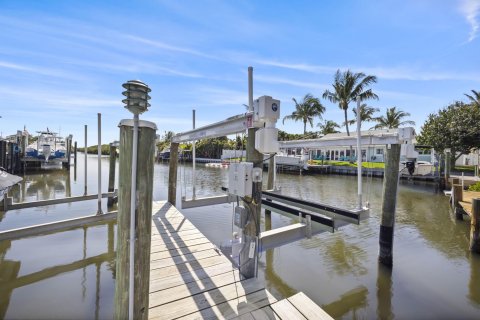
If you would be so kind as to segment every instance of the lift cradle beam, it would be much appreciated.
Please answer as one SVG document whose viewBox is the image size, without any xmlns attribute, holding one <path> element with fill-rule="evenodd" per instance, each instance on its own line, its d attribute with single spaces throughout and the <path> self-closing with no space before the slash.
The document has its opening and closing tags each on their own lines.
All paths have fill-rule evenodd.
<svg viewBox="0 0 480 320">
<path fill-rule="evenodd" d="M 273 192 L 263 191 L 262 194 L 263 198 L 267 200 L 273 200 L 283 204 L 304 209 L 324 215 L 336 220 L 346 221 L 345 222 L 358 224 L 364 219 L 368 218 L 368 210 L 349 210 L 319 203 L 295 198 L 283 195 L 278 194 Z M 267 203 L 266 201 L 261 203 Z"/>
<path fill-rule="evenodd" d="M 174 143 L 178 143 L 208 138 L 214 138 L 228 135 L 246 131 L 248 127 L 252 120 L 252 113 L 246 113 L 231 117 L 225 120 L 195 129 L 174 135 L 171 141 Z"/>
</svg>

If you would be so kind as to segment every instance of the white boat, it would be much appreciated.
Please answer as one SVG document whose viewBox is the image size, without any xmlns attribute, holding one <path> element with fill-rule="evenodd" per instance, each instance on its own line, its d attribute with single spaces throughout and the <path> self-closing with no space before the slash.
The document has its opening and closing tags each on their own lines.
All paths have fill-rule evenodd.
<svg viewBox="0 0 480 320">
<path fill-rule="evenodd" d="M 427 161 L 404 161 L 400 163 L 401 174 L 404 174 L 412 176 L 421 176 L 432 175 L 434 171 L 434 165 Z"/>
<path fill-rule="evenodd" d="M 37 141 L 27 146 L 26 151 L 26 157 L 39 159 L 49 163 L 49 160 L 62 160 L 66 158 L 66 149 L 65 140 L 62 138 L 57 136 L 56 132 L 50 132 L 47 127 L 47 131 L 38 131 Z"/>
<path fill-rule="evenodd" d="M 206 163 L 205 165 L 206 167 L 221 168 L 229 168 L 229 163 L 224 161 L 220 162 L 222 163 L 214 163 L 216 162 Z"/>
<path fill-rule="evenodd" d="M 288 167 L 301 169 L 308 170 L 308 165 L 309 155 L 307 154 L 298 154 L 300 155 L 291 154 L 289 155 L 285 153 L 279 152 L 279 153 L 275 155 L 275 160 L 277 167 Z M 264 155 L 264 160 L 268 159 L 271 155 Z"/>
</svg>

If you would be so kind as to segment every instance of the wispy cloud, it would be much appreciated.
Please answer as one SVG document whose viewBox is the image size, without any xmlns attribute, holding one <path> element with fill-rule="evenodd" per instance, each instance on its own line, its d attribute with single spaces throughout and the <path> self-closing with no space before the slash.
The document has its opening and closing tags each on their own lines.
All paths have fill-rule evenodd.
<svg viewBox="0 0 480 320">
<path fill-rule="evenodd" d="M 157 40 L 153 40 L 142 37 L 131 35 L 124 35 L 124 38 L 137 42 L 161 49 L 170 51 L 183 53 L 197 56 L 212 59 L 217 59 L 217 57 L 189 48 L 171 45 Z"/>
<path fill-rule="evenodd" d="M 479 24 L 478 17 L 480 13 L 480 0 L 461 0 L 460 10 L 464 16 L 471 28 L 467 42 L 473 41 L 477 36 L 479 29 Z"/>
<path fill-rule="evenodd" d="M 328 66 L 314 65 L 310 64 L 300 63 L 286 63 L 277 61 L 262 59 L 255 59 L 255 63 L 263 65 L 276 67 L 295 70 L 299 71 L 303 71 L 320 74 L 330 74 L 336 71 L 338 69 Z"/>
<path fill-rule="evenodd" d="M 412 80 L 421 81 L 444 80 L 457 80 L 480 81 L 480 77 L 479 74 L 435 72 L 423 70 L 418 70 L 407 67 L 387 67 L 343 66 L 335 67 L 302 63 L 288 63 L 258 59 L 254 61 L 258 64 L 293 70 L 307 72 L 317 74 L 326 74 L 333 75 L 338 70 L 345 70 L 349 69 L 355 72 L 361 72 L 373 75 L 383 79 L 396 80 Z"/>
<path fill-rule="evenodd" d="M 69 79 L 76 79 L 74 80 L 84 79 L 77 75 L 73 75 L 70 73 L 59 70 L 48 68 L 43 68 L 35 66 L 28 65 L 16 63 L 12 63 L 7 61 L 0 61 L 0 68 L 29 73 L 40 75 Z"/>
<path fill-rule="evenodd" d="M 303 88 L 307 88 L 317 90 L 324 90 L 332 85 L 328 84 L 318 83 L 314 82 L 300 81 L 290 78 L 281 77 L 275 76 L 268 76 L 256 75 L 255 77 L 255 81 L 257 81 L 269 84 L 284 84 Z"/>
<path fill-rule="evenodd" d="M 30 106 L 41 106 L 42 110 L 57 110 L 72 113 L 84 113 L 86 108 L 91 108 L 95 110 L 100 107 L 117 107 L 120 103 L 118 97 L 111 97 L 90 93 L 74 91 L 68 91 L 70 92 L 40 89 L 20 88 L 4 86 L 0 88 L 0 93 L 5 101 L 15 101 L 22 100 L 30 109 Z"/>
</svg>

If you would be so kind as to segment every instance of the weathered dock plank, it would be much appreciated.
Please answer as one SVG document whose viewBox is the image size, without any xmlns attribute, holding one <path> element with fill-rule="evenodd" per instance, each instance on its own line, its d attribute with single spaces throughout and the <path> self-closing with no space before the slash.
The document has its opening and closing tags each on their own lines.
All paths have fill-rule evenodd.
<svg viewBox="0 0 480 320">
<path fill-rule="evenodd" d="M 277 320 L 281 319 L 273 310 L 270 306 L 266 306 L 266 307 L 260 309 L 252 312 L 251 314 L 255 320 Z"/>
<path fill-rule="evenodd" d="M 228 272 L 232 272 L 232 267 L 230 262 L 224 263 L 203 268 L 193 273 L 181 274 L 175 274 L 165 278 L 157 279 L 151 281 L 150 286 L 150 292 L 160 291 L 166 289 L 202 279 L 212 277 L 224 273 Z"/>
<path fill-rule="evenodd" d="M 280 302 L 266 290 L 263 281 L 256 278 L 242 280 L 239 272 L 225 256 L 173 206 L 165 202 L 154 202 L 153 207 L 152 241 L 150 263 L 149 314 L 149 319 L 241 319 L 245 320 L 266 319 L 314 319 L 310 316 L 316 313 L 323 315 L 321 308 L 317 306 L 306 296 L 294 296 L 291 302 L 285 299 Z"/>
<path fill-rule="evenodd" d="M 316 319 L 323 320 L 333 320 L 333 318 L 329 315 L 315 303 L 307 296 L 302 292 L 300 292 L 286 299 L 295 307 L 301 312 L 303 316 L 310 320 Z"/>
<path fill-rule="evenodd" d="M 238 271 L 230 271 L 225 273 L 224 273 L 207 278 L 200 279 L 196 281 L 180 285 L 161 291 L 154 292 L 150 294 L 150 308 L 152 308 L 163 304 L 168 303 L 204 292 L 227 285 L 233 284 L 239 280 L 240 278 Z"/>
<path fill-rule="evenodd" d="M 179 318 L 184 320 L 191 319 L 231 319 L 250 314 L 250 312 L 269 305 L 277 301 L 267 290 L 263 289 L 246 295 L 240 295 L 235 298 L 225 302 Z"/>
<path fill-rule="evenodd" d="M 307 319 L 286 299 L 279 301 L 271 305 L 271 307 L 278 316 L 282 319 Z"/>
</svg>

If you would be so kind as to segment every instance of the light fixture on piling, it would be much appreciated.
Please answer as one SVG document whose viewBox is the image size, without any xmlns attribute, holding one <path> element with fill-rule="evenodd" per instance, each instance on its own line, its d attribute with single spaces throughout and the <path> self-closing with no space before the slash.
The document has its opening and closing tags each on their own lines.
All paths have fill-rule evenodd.
<svg viewBox="0 0 480 320">
<path fill-rule="evenodd" d="M 135 246 L 135 225 L 136 203 L 136 185 L 137 163 L 138 137 L 139 114 L 145 112 L 151 105 L 147 102 L 151 97 L 147 94 L 152 91 L 146 84 L 138 80 L 131 80 L 121 85 L 127 90 L 122 93 L 127 98 L 121 101 L 125 104 L 125 108 L 134 114 L 133 124 L 134 122 L 133 133 L 132 156 L 131 187 L 130 208 L 130 236 L 129 275 L 129 319 L 134 320 L 134 306 L 133 302 L 134 298 L 134 268 Z"/>
<path fill-rule="evenodd" d="M 121 85 L 127 90 L 122 93 L 127 98 L 121 101 L 125 104 L 125 108 L 127 109 L 135 115 L 139 115 L 146 111 L 151 106 L 148 102 L 151 97 L 147 94 L 152 91 L 146 84 L 138 80 L 131 80 Z"/>
</svg>

